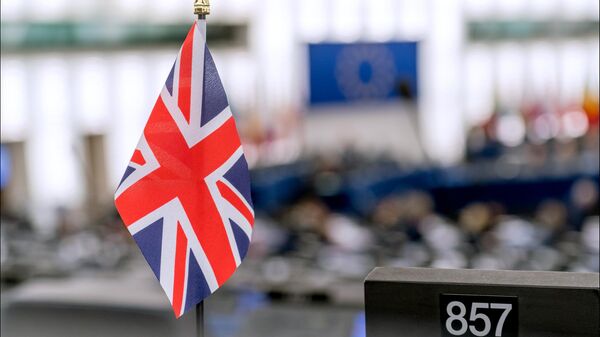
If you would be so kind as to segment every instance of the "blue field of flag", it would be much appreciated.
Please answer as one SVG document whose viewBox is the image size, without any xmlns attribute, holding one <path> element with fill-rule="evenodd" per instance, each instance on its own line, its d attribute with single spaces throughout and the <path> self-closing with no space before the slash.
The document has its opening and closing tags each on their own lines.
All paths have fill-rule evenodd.
<svg viewBox="0 0 600 337">
<path fill-rule="evenodd" d="M 311 105 L 352 102 L 359 101 L 384 101 L 404 99 L 413 100 L 418 94 L 418 42 L 387 42 L 383 43 L 324 43 L 312 44 L 308 45 L 309 59 L 309 101 Z"/>
</svg>

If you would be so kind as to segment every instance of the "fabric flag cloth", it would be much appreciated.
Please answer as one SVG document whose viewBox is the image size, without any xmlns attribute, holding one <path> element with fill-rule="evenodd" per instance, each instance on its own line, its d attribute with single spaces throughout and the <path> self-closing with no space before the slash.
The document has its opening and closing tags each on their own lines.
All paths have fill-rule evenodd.
<svg viewBox="0 0 600 337">
<path fill-rule="evenodd" d="M 115 204 L 120 215 L 171 302 L 176 318 L 180 316 L 214 292 L 229 279 L 247 253 L 254 222 L 254 214 L 250 193 L 250 180 L 248 168 L 232 114 L 218 73 L 206 43 L 206 20 L 197 20 L 188 33 L 174 65 L 151 113 L 138 144 L 115 195 Z"/>
</svg>

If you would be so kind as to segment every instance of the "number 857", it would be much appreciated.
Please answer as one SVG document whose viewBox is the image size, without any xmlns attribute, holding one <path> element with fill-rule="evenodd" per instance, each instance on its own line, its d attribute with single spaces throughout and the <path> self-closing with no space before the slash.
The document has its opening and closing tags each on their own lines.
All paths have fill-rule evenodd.
<svg viewBox="0 0 600 337">
<path fill-rule="evenodd" d="M 477 330 L 474 324 L 470 324 L 465 317 L 467 313 L 467 308 L 462 302 L 456 301 L 452 301 L 446 306 L 446 311 L 449 316 L 445 323 L 446 328 L 449 333 L 456 336 L 464 335 L 468 330 L 474 335 L 479 337 L 486 336 L 489 334 L 492 328 L 492 323 L 489 316 L 483 313 L 478 313 L 478 309 L 497 309 L 504 310 L 500 317 L 496 326 L 495 333 L 495 337 L 501 337 L 505 321 L 512 308 L 512 304 L 502 303 L 486 303 L 476 302 L 472 303 L 470 311 L 469 320 L 470 322 L 474 322 L 480 320 L 483 322 L 483 330 Z M 455 329 L 453 325 L 454 322 L 458 322 L 459 328 Z M 458 308 L 458 312 L 456 312 L 456 308 Z"/>
</svg>

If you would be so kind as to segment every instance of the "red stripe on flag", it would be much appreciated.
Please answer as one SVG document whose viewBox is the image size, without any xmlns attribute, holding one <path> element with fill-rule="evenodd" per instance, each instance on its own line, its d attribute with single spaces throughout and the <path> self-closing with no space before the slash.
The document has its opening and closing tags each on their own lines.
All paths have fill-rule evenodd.
<svg viewBox="0 0 600 337">
<path fill-rule="evenodd" d="M 188 123 L 190 122 L 190 110 L 191 92 L 192 68 L 193 46 L 195 25 L 193 25 L 182 47 L 180 62 L 179 87 L 178 96 L 178 105 L 185 118 Z"/>
<path fill-rule="evenodd" d="M 177 226 L 176 248 L 175 257 L 174 279 L 173 288 L 173 309 L 177 317 L 181 316 L 181 311 L 183 300 L 183 295 L 185 283 L 185 271 L 187 255 L 187 239 L 178 221 Z"/>
<path fill-rule="evenodd" d="M 138 149 L 137 148 L 134 152 L 134 153 L 131 160 L 132 162 L 141 166 L 143 166 L 146 162 L 140 150 Z"/>
<path fill-rule="evenodd" d="M 193 189 L 179 195 L 188 217 L 195 220 L 191 223 L 195 233 L 206 255 L 215 275 L 218 284 L 221 285 L 229 278 L 236 268 L 235 260 L 230 245 L 226 230 L 222 223 L 221 216 L 206 184 L 199 184 Z"/>
<path fill-rule="evenodd" d="M 230 187 L 221 181 L 217 181 L 217 186 L 222 196 L 229 202 L 238 210 L 239 210 L 249 223 L 253 227 L 253 216 L 248 208 L 235 192 L 232 191 Z"/>
</svg>

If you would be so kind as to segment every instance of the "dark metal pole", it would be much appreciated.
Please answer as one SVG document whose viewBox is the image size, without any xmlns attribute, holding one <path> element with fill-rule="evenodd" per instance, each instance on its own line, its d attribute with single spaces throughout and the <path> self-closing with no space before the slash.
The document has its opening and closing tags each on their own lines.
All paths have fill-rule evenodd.
<svg viewBox="0 0 600 337">
<path fill-rule="evenodd" d="M 203 301 L 196 305 L 196 337 L 205 337 L 204 330 L 204 306 Z"/>
<path fill-rule="evenodd" d="M 203 301 L 196 305 L 196 332 L 195 336 L 200 337 L 205 337 L 204 330 L 204 305 Z M 198 15 L 198 20 L 206 20 L 206 15 L 210 14 L 210 5 L 209 0 L 194 0 L 194 14 Z"/>
<path fill-rule="evenodd" d="M 196 336 L 199 337 L 203 337 L 205 336 L 204 331 L 204 306 L 203 301 L 196 305 Z M 198 14 L 198 19 L 200 20 L 204 20 L 206 19 L 206 15 L 204 14 Z"/>
</svg>

